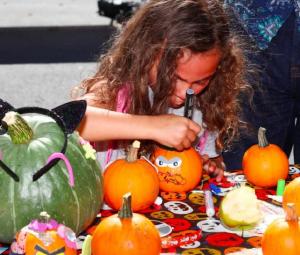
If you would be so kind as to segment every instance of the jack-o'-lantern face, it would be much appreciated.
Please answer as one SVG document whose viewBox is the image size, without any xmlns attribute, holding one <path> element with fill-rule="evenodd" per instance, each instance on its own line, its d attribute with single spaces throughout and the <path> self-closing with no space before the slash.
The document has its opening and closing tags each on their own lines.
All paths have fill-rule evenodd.
<svg viewBox="0 0 300 255">
<path fill-rule="evenodd" d="M 39 234 L 29 232 L 26 237 L 25 252 L 26 255 L 75 255 L 76 253 L 76 249 L 73 249 L 67 246 L 66 245 L 65 240 L 58 235 L 56 231 L 48 231 L 42 235 L 37 235 Z"/>
<path fill-rule="evenodd" d="M 193 204 L 200 205 L 204 205 L 205 203 L 204 193 L 197 192 L 193 192 L 189 194 L 188 198 Z"/>
<path fill-rule="evenodd" d="M 159 211 L 151 213 L 151 217 L 156 218 L 154 219 L 162 220 L 170 218 L 174 218 L 174 214 L 172 212 L 166 211 Z"/>
<path fill-rule="evenodd" d="M 200 156 L 196 150 L 192 148 L 179 152 L 175 150 L 169 150 L 157 147 L 151 157 L 151 161 L 155 164 L 158 170 L 159 179 L 160 183 L 160 189 L 164 191 L 173 192 L 183 192 L 188 191 L 196 187 L 201 179 L 202 173 L 202 161 Z"/>
<path fill-rule="evenodd" d="M 187 196 L 185 192 L 166 192 L 162 191 L 161 193 L 161 197 L 162 196 L 164 200 L 171 201 L 180 201 L 185 200 Z"/>
<path fill-rule="evenodd" d="M 191 213 L 184 216 L 184 218 L 190 221 L 201 221 L 206 219 L 207 217 L 206 213 L 196 212 L 195 213 Z"/>
</svg>

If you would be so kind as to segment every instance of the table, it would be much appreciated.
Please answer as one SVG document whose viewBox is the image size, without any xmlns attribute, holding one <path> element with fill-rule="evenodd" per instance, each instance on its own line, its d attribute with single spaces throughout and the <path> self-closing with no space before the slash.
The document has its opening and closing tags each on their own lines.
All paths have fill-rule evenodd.
<svg viewBox="0 0 300 255">
<path fill-rule="evenodd" d="M 183 241 L 182 237 L 186 237 L 187 243 L 183 242 L 180 246 L 176 245 L 173 247 L 164 248 L 161 254 L 205 255 L 215 255 L 230 254 L 242 250 L 241 254 L 262 254 L 260 248 L 261 242 L 261 234 L 263 230 L 261 226 L 249 231 L 234 231 L 223 226 L 220 221 L 218 215 L 218 209 L 223 196 L 237 184 L 246 183 L 245 178 L 241 171 L 227 174 L 220 183 L 216 183 L 215 179 L 204 175 L 199 186 L 190 192 L 186 193 L 180 193 L 160 192 L 161 204 L 155 204 L 149 208 L 140 212 L 142 213 L 156 224 L 157 228 L 164 232 L 166 236 L 162 237 L 164 245 L 169 244 L 171 239 L 175 245 L 179 240 Z M 265 210 L 272 215 L 277 216 L 281 211 L 280 202 L 269 197 L 276 194 L 275 188 L 271 189 L 262 189 L 254 186 L 257 197 L 261 200 Z M 205 203 L 203 190 L 208 189 L 212 185 L 217 185 L 221 192 L 217 195 L 213 194 L 216 215 L 211 219 L 207 218 L 205 210 Z M 84 239 L 87 234 L 91 234 L 101 220 L 101 218 L 107 217 L 117 212 L 110 210 L 101 210 L 93 225 L 78 237 L 77 242 L 79 248 L 78 253 L 80 253 L 80 248 Z M 300 165 L 292 165 L 290 168 L 288 181 L 300 176 Z M 0 244 L 0 254 L 8 254 L 8 247 Z M 272 217 L 267 216 L 268 220 L 272 221 Z M 173 232 L 168 234 L 169 230 Z"/>
</svg>

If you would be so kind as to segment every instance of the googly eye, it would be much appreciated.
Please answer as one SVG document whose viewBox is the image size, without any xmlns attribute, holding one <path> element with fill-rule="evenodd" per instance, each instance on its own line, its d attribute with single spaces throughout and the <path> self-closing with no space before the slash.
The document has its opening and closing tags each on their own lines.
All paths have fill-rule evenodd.
<svg viewBox="0 0 300 255">
<path fill-rule="evenodd" d="M 164 156 L 160 156 L 156 158 L 155 163 L 158 167 L 167 167 L 168 165 L 168 160 L 163 157 Z"/>
<path fill-rule="evenodd" d="M 177 168 L 181 166 L 182 162 L 182 160 L 180 158 L 176 157 L 172 158 L 170 161 L 169 159 L 168 166 L 170 168 Z"/>
</svg>

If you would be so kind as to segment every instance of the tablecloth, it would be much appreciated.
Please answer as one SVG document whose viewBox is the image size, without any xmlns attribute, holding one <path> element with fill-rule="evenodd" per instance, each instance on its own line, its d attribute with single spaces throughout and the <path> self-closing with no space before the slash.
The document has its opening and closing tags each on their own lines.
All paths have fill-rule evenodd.
<svg viewBox="0 0 300 255">
<path fill-rule="evenodd" d="M 238 185 L 249 185 L 241 171 L 237 171 L 232 173 L 226 173 L 221 182 L 217 183 L 215 179 L 204 175 L 199 185 L 192 191 L 185 193 L 165 192 L 161 191 L 156 203 L 149 208 L 140 212 L 152 221 L 161 232 L 163 247 L 161 254 L 205 255 L 216 255 L 229 254 L 237 252 L 236 254 L 261 254 L 261 236 L 266 226 L 275 218 L 284 213 L 283 212 L 280 201 L 277 201 L 276 192 L 275 188 L 265 189 L 254 187 L 257 197 L 261 200 L 261 204 L 264 216 L 263 222 L 253 229 L 249 230 L 235 230 L 226 228 L 220 221 L 218 214 L 218 210 L 221 201 L 225 194 L 234 188 Z M 110 209 L 103 209 L 99 213 L 93 224 L 84 232 L 79 235 L 77 239 L 78 254 L 80 254 L 83 241 L 87 234 L 91 234 L 102 219 L 117 212 Z M 213 200 L 216 214 L 211 218 L 207 217 L 206 212 L 204 194 L 203 190 L 213 188 Z M 300 165 L 292 165 L 289 170 L 289 175 L 287 182 L 299 176 L 300 176 Z M 9 252 L 7 245 L 0 244 L 0 254 L 8 254 Z"/>
</svg>

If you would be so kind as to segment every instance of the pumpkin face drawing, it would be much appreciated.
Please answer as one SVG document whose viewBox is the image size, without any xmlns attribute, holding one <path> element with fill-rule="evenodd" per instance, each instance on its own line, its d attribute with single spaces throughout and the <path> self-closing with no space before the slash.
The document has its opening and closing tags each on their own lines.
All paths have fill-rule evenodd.
<svg viewBox="0 0 300 255">
<path fill-rule="evenodd" d="M 67 247 L 65 241 L 60 237 L 59 237 L 55 231 L 52 231 L 48 233 L 51 238 L 54 241 L 49 245 L 45 245 L 45 243 L 36 236 L 28 233 L 27 238 L 25 251 L 26 255 L 75 255 L 77 250 Z"/>
<path fill-rule="evenodd" d="M 186 150 L 180 152 L 175 150 L 169 150 L 159 147 L 157 147 L 152 155 L 151 160 L 156 166 L 158 170 L 158 174 L 160 183 L 160 188 L 162 191 L 173 192 L 185 192 L 191 190 L 197 186 L 201 179 L 202 175 L 202 160 L 200 156 L 197 151 L 193 148 Z"/>
<path fill-rule="evenodd" d="M 0 100 L 0 118 L 1 124 L 0 131 L 0 183 L 1 187 L 0 194 L 1 199 L 0 236 L 0 242 L 11 243 L 15 234 L 32 219 L 37 217 L 41 211 L 46 211 L 54 218 L 79 233 L 91 224 L 101 207 L 103 196 L 102 185 L 103 181 L 100 167 L 96 161 L 94 149 L 74 131 L 84 114 L 86 103 L 82 101 L 68 103 L 51 110 L 35 107 L 28 107 L 16 109 Z"/>
<path fill-rule="evenodd" d="M 62 224 L 58 224 L 55 220 L 51 219 L 50 221 L 50 216 L 46 212 L 42 212 L 40 215 L 41 218 L 37 220 L 32 220 L 30 224 L 24 227 L 17 233 L 14 241 L 11 246 L 11 254 L 30 255 L 77 255 L 76 244 L 76 236 L 74 232 L 69 228 Z"/>
</svg>

